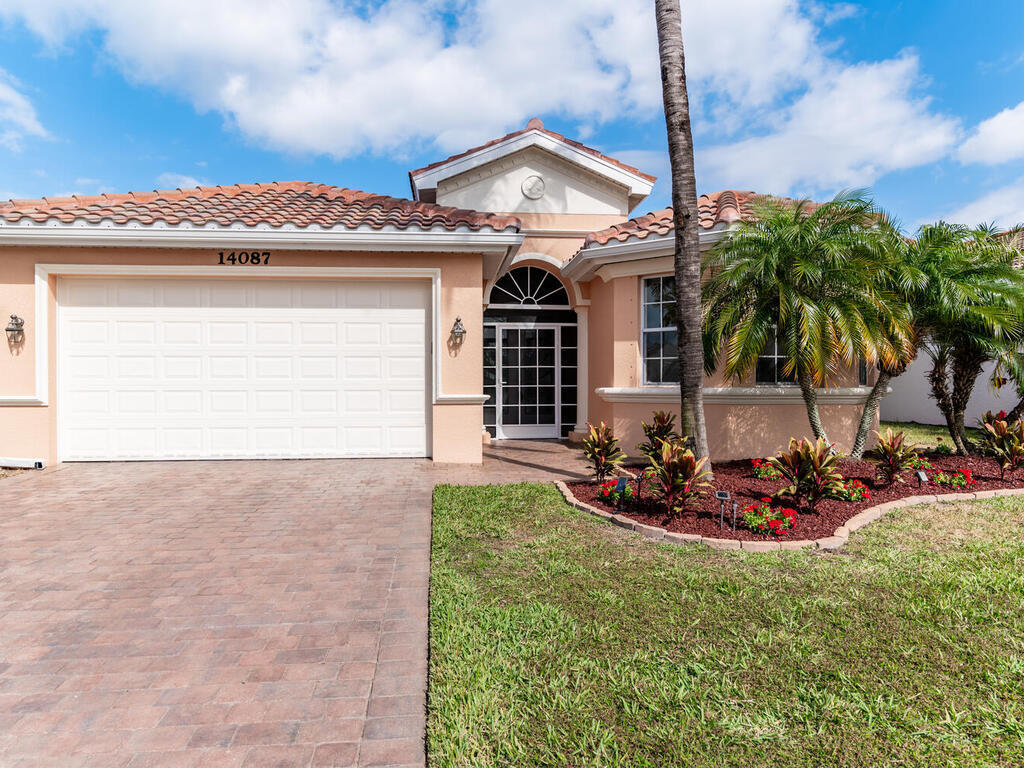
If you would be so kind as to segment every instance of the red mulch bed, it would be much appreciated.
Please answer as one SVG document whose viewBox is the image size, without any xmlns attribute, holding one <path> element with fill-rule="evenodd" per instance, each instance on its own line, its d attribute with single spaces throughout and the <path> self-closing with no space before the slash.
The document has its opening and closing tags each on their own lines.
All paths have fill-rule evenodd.
<svg viewBox="0 0 1024 768">
<path fill-rule="evenodd" d="M 569 487 L 578 500 L 610 512 L 616 512 L 640 523 L 661 527 L 673 532 L 740 540 L 777 540 L 773 535 L 753 532 L 743 524 L 741 511 L 737 516 L 737 530 L 731 530 L 731 504 L 727 503 L 724 531 L 719 528 L 719 502 L 714 499 L 714 490 L 728 490 L 741 509 L 747 504 L 773 494 L 784 485 L 780 480 L 759 480 L 753 476 L 751 461 L 715 462 L 713 488 L 701 499 L 694 502 L 678 517 L 667 516 L 661 501 L 649 495 L 649 483 L 645 483 L 642 498 L 636 503 L 628 503 L 621 511 L 596 498 L 598 485 L 592 482 L 568 483 Z M 874 480 L 875 466 L 873 462 L 845 460 L 840 462 L 840 470 L 846 479 L 860 479 L 871 491 L 871 499 L 855 502 L 828 499 L 819 502 L 815 510 L 799 509 L 794 525 L 784 539 L 817 539 L 833 535 L 835 529 L 866 508 L 909 496 L 968 492 L 1021 487 L 1021 482 L 999 481 L 999 466 L 993 458 L 925 455 L 936 469 L 951 473 L 960 469 L 970 469 L 977 484 L 969 488 L 956 489 L 930 484 L 920 488 L 912 472 L 905 474 L 906 483 L 898 483 L 887 489 L 876 485 Z M 785 507 L 793 505 L 781 500 L 776 506 Z"/>
</svg>

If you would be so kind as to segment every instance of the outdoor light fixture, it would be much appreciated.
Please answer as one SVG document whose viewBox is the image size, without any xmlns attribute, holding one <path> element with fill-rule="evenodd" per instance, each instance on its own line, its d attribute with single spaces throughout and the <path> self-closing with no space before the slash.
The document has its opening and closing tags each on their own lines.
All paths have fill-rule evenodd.
<svg viewBox="0 0 1024 768">
<path fill-rule="evenodd" d="M 467 332 L 464 327 L 460 316 L 457 317 L 450 333 L 454 341 L 457 345 L 462 343 Z"/>
<path fill-rule="evenodd" d="M 15 344 L 21 343 L 24 339 L 24 320 L 15 314 L 11 314 L 9 323 L 6 328 L 6 332 L 10 343 Z"/>
<path fill-rule="evenodd" d="M 715 497 L 720 503 L 720 530 L 724 528 L 724 515 L 726 502 L 730 500 L 730 493 L 727 491 L 715 491 Z M 733 503 L 734 517 L 734 522 L 733 527 L 735 530 L 735 513 L 736 505 Z"/>
<path fill-rule="evenodd" d="M 925 483 L 929 483 L 929 479 L 926 471 L 922 470 L 917 470 L 916 475 L 918 481 L 919 489 Z"/>
</svg>

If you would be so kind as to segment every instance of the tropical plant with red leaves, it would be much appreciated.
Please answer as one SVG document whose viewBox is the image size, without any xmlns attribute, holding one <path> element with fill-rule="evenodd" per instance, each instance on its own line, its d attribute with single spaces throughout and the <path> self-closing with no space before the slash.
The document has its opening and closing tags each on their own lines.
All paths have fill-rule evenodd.
<svg viewBox="0 0 1024 768">
<path fill-rule="evenodd" d="M 1005 473 L 1009 470 L 1011 477 L 1024 461 L 1024 422 L 1018 421 L 1011 425 L 1004 420 L 997 420 L 990 422 L 984 422 L 983 440 L 988 452 L 996 458 L 1000 465 L 1000 480 L 1005 479 Z"/>
<path fill-rule="evenodd" d="M 687 448 L 682 440 L 661 442 L 659 454 L 652 460 L 653 478 L 655 485 L 655 493 L 664 501 L 669 515 L 679 514 L 689 502 L 704 494 L 709 486 L 711 474 L 706 468 L 707 458 L 698 458 Z"/>
<path fill-rule="evenodd" d="M 913 469 L 918 458 L 917 449 L 917 444 L 908 444 L 902 431 L 894 433 L 891 428 L 887 428 L 884 434 L 875 431 L 877 441 L 876 446 L 865 454 L 866 457 L 874 460 L 879 478 L 886 487 L 890 487 L 896 482 L 904 482 L 902 473 Z"/>
<path fill-rule="evenodd" d="M 842 477 L 838 470 L 838 455 L 833 452 L 831 445 L 820 439 L 813 443 L 808 440 L 797 440 L 793 437 L 789 444 L 788 449 L 769 459 L 769 463 L 780 472 L 782 476 L 789 484 L 776 492 L 775 498 L 791 498 L 798 507 L 805 505 L 813 509 L 821 500 L 832 496 Z"/>
<path fill-rule="evenodd" d="M 618 445 L 618 440 L 614 437 L 612 429 L 603 421 L 596 427 L 588 422 L 589 433 L 582 441 L 582 449 L 585 457 L 590 463 L 598 482 L 603 482 L 627 457 Z"/>
</svg>

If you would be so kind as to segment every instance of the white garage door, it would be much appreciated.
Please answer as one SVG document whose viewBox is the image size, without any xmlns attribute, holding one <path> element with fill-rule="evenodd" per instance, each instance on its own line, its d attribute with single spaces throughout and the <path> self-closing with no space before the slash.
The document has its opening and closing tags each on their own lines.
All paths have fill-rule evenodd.
<svg viewBox="0 0 1024 768">
<path fill-rule="evenodd" d="M 62 278 L 59 284 L 58 389 L 59 450 L 62 460 L 103 460 L 411 456 L 428 456 L 429 284 L 424 281 L 213 279 Z"/>
</svg>

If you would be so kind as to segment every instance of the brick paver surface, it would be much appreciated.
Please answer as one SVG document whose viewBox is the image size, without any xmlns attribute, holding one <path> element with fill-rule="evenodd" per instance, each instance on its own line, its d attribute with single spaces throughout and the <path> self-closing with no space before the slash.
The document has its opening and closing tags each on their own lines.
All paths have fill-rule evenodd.
<svg viewBox="0 0 1024 768">
<path fill-rule="evenodd" d="M 557 443 L 527 442 L 487 447 L 484 465 L 466 467 L 411 460 L 294 461 L 76 464 L 0 479 L 0 766 L 14 766 L 423 766 L 431 491 L 437 482 L 490 483 L 572 477 L 583 472 L 576 455 Z"/>
</svg>

